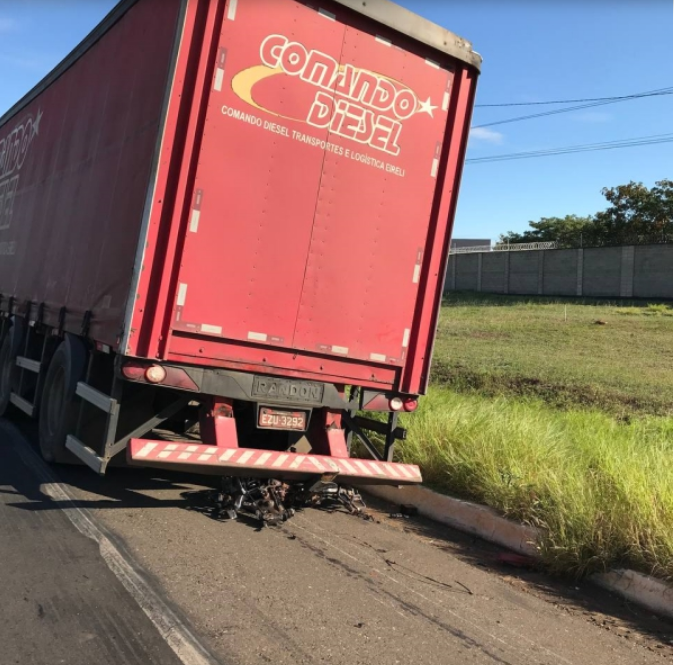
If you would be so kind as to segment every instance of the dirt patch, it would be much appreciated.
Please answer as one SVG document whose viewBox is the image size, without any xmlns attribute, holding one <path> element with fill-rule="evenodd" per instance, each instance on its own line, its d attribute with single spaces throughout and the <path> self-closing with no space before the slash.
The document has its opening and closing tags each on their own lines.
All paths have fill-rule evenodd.
<svg viewBox="0 0 674 665">
<path fill-rule="evenodd" d="M 473 371 L 459 365 L 451 365 L 436 361 L 431 371 L 431 380 L 434 384 L 464 393 L 476 393 L 487 397 L 508 396 L 515 396 L 540 399 L 551 406 L 562 409 L 578 408 L 599 409 L 611 413 L 619 420 L 629 422 L 631 417 L 638 415 L 668 416 L 672 414 L 672 403 L 653 399 L 644 399 L 593 385 L 568 385 L 561 383 L 548 382 L 532 377 L 514 375 L 490 374 Z"/>
</svg>

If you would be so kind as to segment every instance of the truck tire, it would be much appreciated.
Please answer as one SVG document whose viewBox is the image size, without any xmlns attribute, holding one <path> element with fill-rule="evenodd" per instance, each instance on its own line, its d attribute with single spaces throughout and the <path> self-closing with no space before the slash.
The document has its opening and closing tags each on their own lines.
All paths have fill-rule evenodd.
<svg viewBox="0 0 674 665">
<path fill-rule="evenodd" d="M 80 340 L 73 336 L 68 335 L 52 356 L 46 376 L 40 404 L 39 419 L 39 444 L 42 457 L 49 463 L 64 463 L 76 461 L 65 447 L 67 434 L 74 432 L 78 411 L 75 396 L 77 384 L 84 376 L 87 357 L 86 349 Z"/>
<path fill-rule="evenodd" d="M 12 342 L 10 333 L 4 336 L 0 348 L 0 417 L 2 417 L 7 413 L 10 406 L 10 398 L 16 366 L 15 361 L 15 357 L 12 352 Z"/>
<path fill-rule="evenodd" d="M 12 392 L 17 384 L 18 374 L 18 369 L 16 365 L 16 359 L 23 340 L 23 334 L 25 330 L 23 319 L 15 318 L 12 327 L 7 329 L 0 345 L 0 418 L 10 413 L 13 407 L 10 403 L 10 396 Z"/>
</svg>

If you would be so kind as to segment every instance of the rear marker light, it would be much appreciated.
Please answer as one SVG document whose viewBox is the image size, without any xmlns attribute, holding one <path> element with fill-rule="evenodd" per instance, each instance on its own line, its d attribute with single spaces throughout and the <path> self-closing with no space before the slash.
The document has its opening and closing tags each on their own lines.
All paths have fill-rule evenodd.
<svg viewBox="0 0 674 665">
<path fill-rule="evenodd" d="M 411 412 L 416 410 L 418 406 L 418 400 L 414 399 L 408 399 L 404 401 L 404 403 L 403 407 L 406 412 Z"/>
<path fill-rule="evenodd" d="M 166 370 L 162 367 L 158 365 L 151 365 L 145 372 L 145 379 L 150 383 L 156 384 L 161 383 L 166 379 L 167 374 Z"/>
<path fill-rule="evenodd" d="M 399 397 L 393 397 L 389 402 L 389 404 L 390 408 L 394 411 L 399 411 L 403 409 L 404 405 L 403 400 Z"/>
<path fill-rule="evenodd" d="M 145 366 L 138 364 L 134 362 L 126 362 L 122 367 L 122 373 L 124 377 L 131 380 L 138 381 L 143 380 L 145 372 Z"/>
</svg>

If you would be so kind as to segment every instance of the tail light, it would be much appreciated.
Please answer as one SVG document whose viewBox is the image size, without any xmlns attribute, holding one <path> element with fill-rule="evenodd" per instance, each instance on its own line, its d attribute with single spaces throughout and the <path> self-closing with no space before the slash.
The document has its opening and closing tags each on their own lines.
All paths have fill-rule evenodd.
<svg viewBox="0 0 674 665">
<path fill-rule="evenodd" d="M 400 411 L 404 408 L 404 404 L 403 400 L 399 397 L 392 397 L 389 402 L 389 406 L 392 411 Z"/>
<path fill-rule="evenodd" d="M 408 398 L 404 400 L 403 407 L 406 412 L 412 412 L 416 410 L 418 406 L 418 400 L 413 398 Z"/>
<path fill-rule="evenodd" d="M 183 368 L 173 366 L 153 364 L 149 364 L 137 361 L 129 360 L 122 365 L 121 372 L 126 379 L 132 381 L 177 388 L 190 391 L 199 391 L 199 387 Z"/>
<path fill-rule="evenodd" d="M 167 372 L 165 368 L 159 365 L 152 365 L 145 370 L 145 378 L 149 383 L 158 384 L 163 382 L 167 377 Z"/>
</svg>

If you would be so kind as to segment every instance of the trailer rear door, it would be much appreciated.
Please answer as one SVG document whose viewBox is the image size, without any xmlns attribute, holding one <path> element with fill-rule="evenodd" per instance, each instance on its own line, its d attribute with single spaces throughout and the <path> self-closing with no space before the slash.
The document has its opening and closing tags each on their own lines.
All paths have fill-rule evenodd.
<svg viewBox="0 0 674 665">
<path fill-rule="evenodd" d="M 453 73 L 397 44 L 395 37 L 342 6 L 328 4 L 329 10 L 317 10 L 291 0 L 230 0 L 225 11 L 215 69 L 208 94 L 208 107 L 178 280 L 172 330 L 180 336 L 198 335 L 248 345 L 255 344 L 397 366 L 403 365 L 410 336 L 436 188 L 439 154 L 446 132 Z"/>
</svg>

